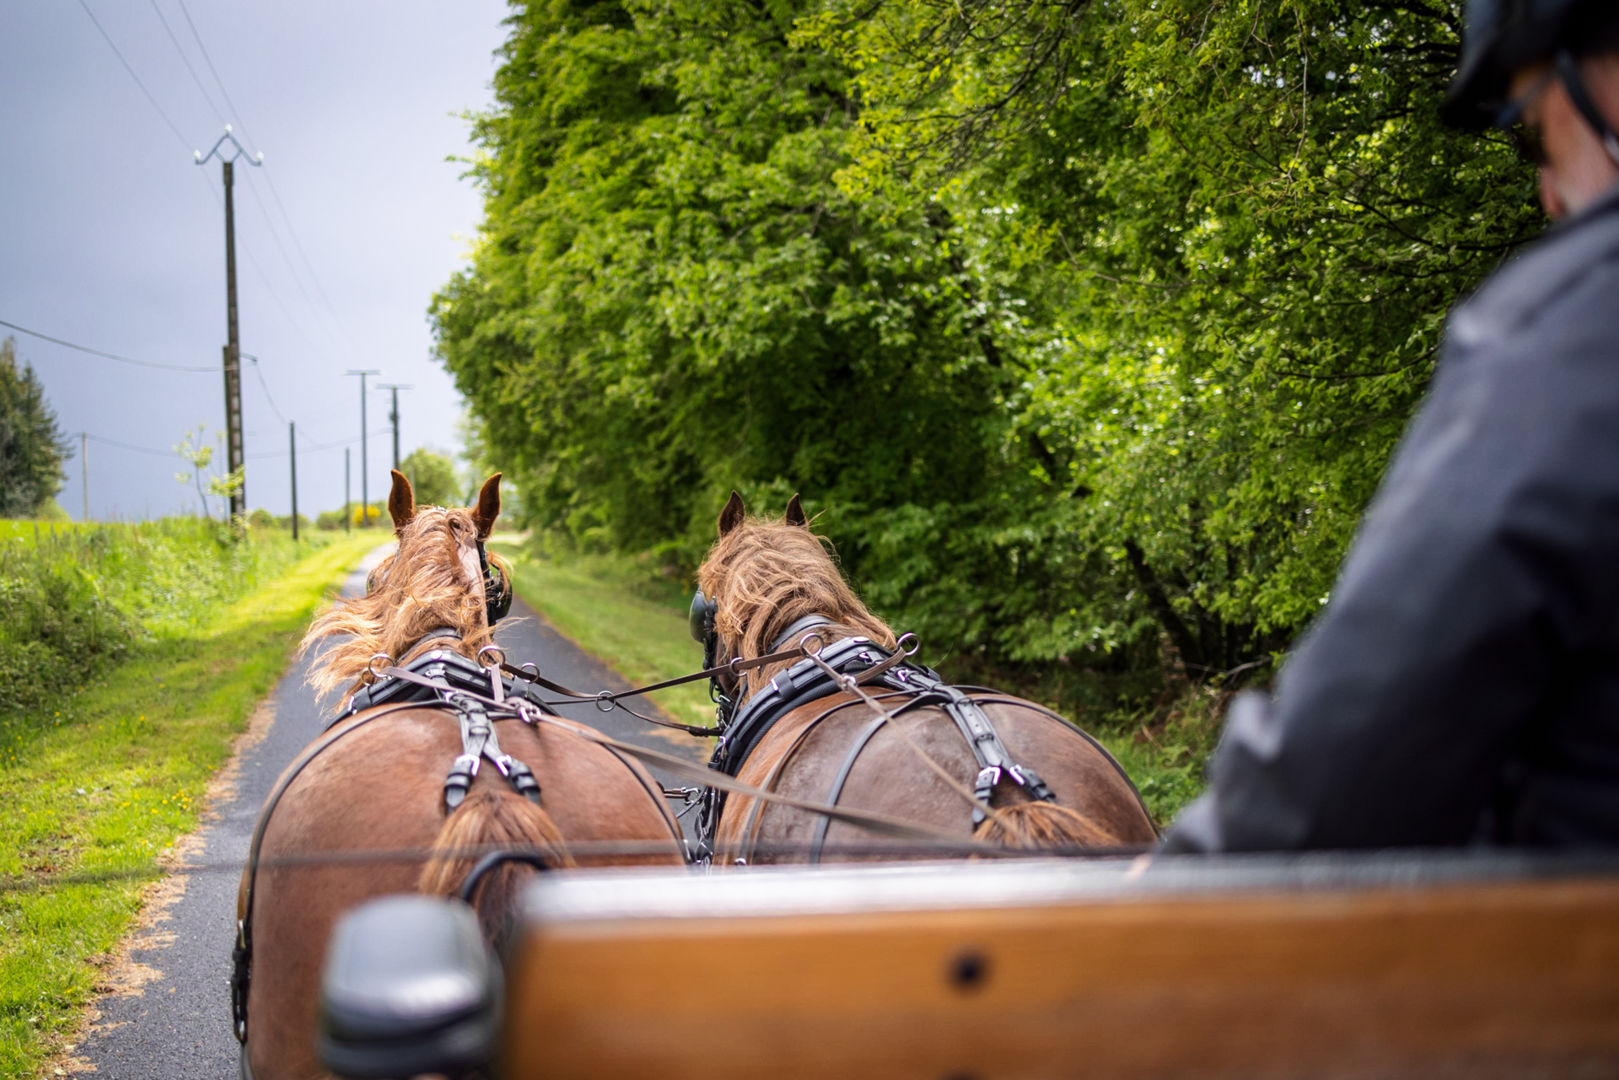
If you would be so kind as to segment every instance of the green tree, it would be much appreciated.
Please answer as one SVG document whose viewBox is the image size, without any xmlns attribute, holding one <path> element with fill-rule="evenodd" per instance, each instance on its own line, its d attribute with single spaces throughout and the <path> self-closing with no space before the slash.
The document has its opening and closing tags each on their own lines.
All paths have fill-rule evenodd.
<svg viewBox="0 0 1619 1080">
<path fill-rule="evenodd" d="M 419 447 L 404 458 L 400 465 L 400 471 L 410 480 L 417 504 L 449 506 L 461 505 L 466 501 L 454 462 L 444 455 Z"/>
<path fill-rule="evenodd" d="M 473 120 L 486 220 L 470 267 L 447 283 L 432 305 L 439 353 L 466 397 L 486 446 L 525 491 L 529 522 L 588 544 L 697 557 L 729 487 L 772 509 L 800 489 L 879 610 L 928 639 L 930 658 L 952 651 L 993 669 L 1156 670 L 1167 652 L 1196 680 L 1261 666 L 1318 611 L 1355 524 L 1429 378 L 1446 309 L 1538 225 L 1530 173 L 1503 143 L 1446 132 L 1435 115 L 1457 47 L 1460 0 L 1098 0 L 1008 5 L 995 0 L 556 1 L 517 7 L 495 84 L 497 107 Z"/>
<path fill-rule="evenodd" d="M 63 487 L 63 462 L 71 455 L 70 445 L 59 430 L 55 414 L 45 399 L 43 387 L 30 365 L 18 363 L 15 337 L 0 341 L 0 518 L 37 516 Z"/>
<path fill-rule="evenodd" d="M 1461 3 L 1298 0 L 1229 4 L 1152 0 L 1006 5 L 986 0 L 841 0 L 800 27 L 800 36 L 849 62 L 864 106 L 853 165 L 839 176 L 850 192 L 947 206 L 965 249 L 991 251 L 990 264 L 1014 270 L 1034 369 L 1017 406 L 1019 428 L 1043 433 L 1072 498 L 1045 539 L 1086 556 L 1058 572 L 1059 591 L 1075 599 L 1042 636 L 1037 618 L 1021 623 L 1021 637 L 1053 648 L 1073 630 L 1104 645 L 1162 635 L 1196 678 L 1247 666 L 1285 645 L 1324 600 L 1342 553 L 1400 432 L 1428 382 L 1445 310 L 1540 224 L 1529 171 L 1503 144 L 1444 130 L 1436 109 L 1455 59 Z"/>
</svg>

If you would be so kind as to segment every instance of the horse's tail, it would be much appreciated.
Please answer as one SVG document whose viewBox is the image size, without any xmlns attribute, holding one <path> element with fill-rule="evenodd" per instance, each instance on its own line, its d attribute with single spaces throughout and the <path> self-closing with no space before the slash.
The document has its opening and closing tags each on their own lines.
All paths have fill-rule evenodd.
<svg viewBox="0 0 1619 1080">
<path fill-rule="evenodd" d="M 1074 809 L 1046 801 L 1032 801 L 996 808 L 974 832 L 974 840 L 1017 849 L 1110 847 L 1118 844 L 1118 838 Z"/>
<path fill-rule="evenodd" d="M 559 828 L 541 806 L 513 792 L 488 789 L 470 793 L 458 808 L 449 813 L 433 845 L 432 853 L 418 880 L 418 891 L 431 895 L 452 896 L 458 894 L 467 875 L 482 857 L 497 849 L 523 849 L 538 853 L 548 867 L 574 866 Z M 495 943 L 503 940 L 510 928 L 517 884 L 530 871 L 523 863 L 509 862 L 486 874 L 472 899 L 487 938 Z"/>
</svg>

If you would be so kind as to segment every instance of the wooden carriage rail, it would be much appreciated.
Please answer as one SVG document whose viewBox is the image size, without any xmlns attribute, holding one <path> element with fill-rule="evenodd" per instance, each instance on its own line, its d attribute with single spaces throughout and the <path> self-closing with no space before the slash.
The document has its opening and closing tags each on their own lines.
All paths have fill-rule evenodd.
<svg viewBox="0 0 1619 1080">
<path fill-rule="evenodd" d="M 860 1078 L 960 1080 L 1048 1077 L 1471 1077 L 1619 1076 L 1619 859 L 1410 854 L 1161 859 L 1137 877 L 1127 862 L 1026 861 L 803 869 L 755 868 L 742 873 L 562 872 L 545 875 L 526 895 L 524 934 L 508 959 L 508 1010 L 501 1076 L 509 1078 Z"/>
</svg>

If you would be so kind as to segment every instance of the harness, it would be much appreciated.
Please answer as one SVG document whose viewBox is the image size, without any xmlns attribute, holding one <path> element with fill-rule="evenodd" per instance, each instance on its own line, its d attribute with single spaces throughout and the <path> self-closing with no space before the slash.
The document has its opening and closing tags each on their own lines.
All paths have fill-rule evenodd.
<svg viewBox="0 0 1619 1080">
<path fill-rule="evenodd" d="M 880 686 L 907 699 L 893 715 L 932 705 L 939 706 L 953 720 L 972 752 L 977 766 L 971 824 L 975 830 L 985 819 L 984 808 L 1001 779 L 1009 779 L 1036 801 L 1056 801 L 1052 792 L 1032 768 L 1016 763 L 987 715 L 966 691 L 943 681 L 931 668 L 910 662 L 903 648 L 890 652 L 870 639 L 856 636 L 838 640 L 774 676 L 766 686 L 728 716 L 724 701 L 720 709 L 722 734 L 708 764 L 711 769 L 735 778 L 763 738 L 786 715 L 812 702 L 844 691 L 839 677 L 851 677 L 856 684 Z M 833 782 L 825 805 L 835 807 L 857 758 L 891 716 L 878 715 L 859 732 Z M 702 797 L 698 821 L 701 850 L 712 856 L 726 792 L 710 786 Z M 775 640 L 770 652 L 833 621 L 814 614 L 794 622 Z M 809 861 L 817 863 L 831 819 L 823 816 L 817 825 Z"/>
<path fill-rule="evenodd" d="M 252 965 L 251 923 L 256 879 L 264 836 L 276 805 L 308 764 L 339 739 L 382 717 L 425 706 L 456 710 L 462 739 L 462 753 L 453 760 L 443 786 L 447 812 L 453 812 L 463 801 L 484 760 L 490 761 L 519 794 L 538 804 L 541 788 L 528 765 L 500 751 L 493 724 L 495 718 L 529 719 L 539 713 L 553 713 L 523 681 L 501 676 L 499 666 L 484 667 L 452 651 L 434 648 L 403 667 L 369 668 L 374 681 L 357 691 L 323 728 L 324 736 L 305 750 L 287 771 L 267 799 L 254 831 L 247 863 L 244 910 L 232 956 L 230 987 L 234 1034 L 245 1045 L 247 1030 L 247 1005 Z M 446 627 L 423 636 L 422 642 L 459 636 Z M 341 721 L 352 718 L 352 724 L 333 730 Z"/>
</svg>

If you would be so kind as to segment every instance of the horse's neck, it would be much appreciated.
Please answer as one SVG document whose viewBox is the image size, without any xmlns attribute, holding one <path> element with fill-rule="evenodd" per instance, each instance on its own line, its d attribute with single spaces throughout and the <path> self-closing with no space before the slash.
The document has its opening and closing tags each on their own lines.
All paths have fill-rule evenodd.
<svg viewBox="0 0 1619 1080">
<path fill-rule="evenodd" d="M 819 640 L 818 651 L 849 637 L 857 636 L 860 632 L 828 616 L 819 616 L 827 621 L 811 626 L 805 626 L 801 633 L 788 634 L 811 617 L 806 616 L 776 632 L 770 640 L 773 645 L 769 653 L 796 647 L 812 633 Z M 744 692 L 738 704 L 743 704 L 765 688 L 774 677 L 802 659 L 802 653 L 762 667 L 748 673 L 744 683 Z"/>
</svg>

